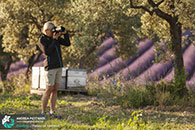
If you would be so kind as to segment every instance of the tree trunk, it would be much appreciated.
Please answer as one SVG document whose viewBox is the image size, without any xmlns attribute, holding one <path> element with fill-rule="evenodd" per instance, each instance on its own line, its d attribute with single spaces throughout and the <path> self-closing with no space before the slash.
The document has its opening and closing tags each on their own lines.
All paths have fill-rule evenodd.
<svg viewBox="0 0 195 130">
<path fill-rule="evenodd" d="M 1 71 L 0 73 L 1 79 L 2 81 L 6 81 L 7 79 L 8 70 L 7 72 L 5 71 Z"/>
<path fill-rule="evenodd" d="M 172 44 L 172 50 L 174 54 L 175 57 L 174 62 L 175 71 L 174 72 L 174 78 L 175 82 L 176 92 L 179 96 L 181 96 L 185 95 L 187 91 L 186 86 L 186 82 L 185 71 L 183 58 L 182 45 L 181 46 L 182 40 L 182 31 L 181 26 L 182 28 L 181 22 L 180 24 L 177 20 L 173 19 L 173 21 L 170 25 L 171 40 Z"/>
<path fill-rule="evenodd" d="M 38 62 L 39 59 L 42 53 L 39 51 L 39 53 L 37 55 L 33 54 L 28 61 L 28 67 L 26 73 L 26 78 L 29 79 L 29 75 L 31 74 L 33 65 L 37 62 Z"/>
<path fill-rule="evenodd" d="M 0 73 L 1 79 L 2 81 L 6 81 L 7 80 L 7 76 L 10 68 L 11 62 L 12 64 L 12 59 L 10 55 L 7 60 L 9 61 L 5 64 L 0 66 L 0 71 L 1 69 Z"/>
</svg>

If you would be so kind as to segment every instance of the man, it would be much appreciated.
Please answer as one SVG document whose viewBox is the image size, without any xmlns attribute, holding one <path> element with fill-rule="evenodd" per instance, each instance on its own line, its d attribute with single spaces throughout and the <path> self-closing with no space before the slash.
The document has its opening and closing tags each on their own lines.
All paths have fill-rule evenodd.
<svg viewBox="0 0 195 130">
<path fill-rule="evenodd" d="M 54 117 L 57 118 L 61 118 L 61 116 L 56 115 L 55 111 L 55 107 L 57 96 L 57 91 L 61 80 L 62 70 L 63 64 L 62 59 L 60 46 L 62 45 L 66 46 L 70 46 L 70 42 L 68 32 L 54 32 L 52 31 L 55 27 L 53 23 L 51 22 L 46 22 L 44 25 L 43 29 L 43 33 L 39 40 L 38 45 L 42 52 L 43 52 L 45 60 L 44 61 L 45 74 L 46 84 L 46 88 L 45 92 L 42 97 L 42 111 L 41 116 L 47 117 L 46 116 L 46 108 L 48 103 L 49 97 L 50 99 L 50 113 L 49 115 Z M 64 38 L 59 37 L 64 34 Z"/>
</svg>

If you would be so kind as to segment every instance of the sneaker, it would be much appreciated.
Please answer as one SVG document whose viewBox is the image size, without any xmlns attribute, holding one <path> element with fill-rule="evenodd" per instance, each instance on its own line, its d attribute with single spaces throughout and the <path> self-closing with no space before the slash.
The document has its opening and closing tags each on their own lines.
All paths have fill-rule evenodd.
<svg viewBox="0 0 195 130">
<path fill-rule="evenodd" d="M 55 110 L 54 112 L 50 113 L 50 115 L 48 116 L 53 117 L 58 119 L 62 119 L 62 116 L 56 114 Z"/>
<path fill-rule="evenodd" d="M 47 113 L 46 112 L 42 112 L 41 115 L 41 117 L 45 117 L 46 120 L 47 118 Z"/>
</svg>

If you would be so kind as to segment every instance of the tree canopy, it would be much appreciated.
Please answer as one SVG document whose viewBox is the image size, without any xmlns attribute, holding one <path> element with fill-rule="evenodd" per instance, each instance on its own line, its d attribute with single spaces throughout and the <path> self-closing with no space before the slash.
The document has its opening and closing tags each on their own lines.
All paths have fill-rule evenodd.
<svg viewBox="0 0 195 130">
<path fill-rule="evenodd" d="M 162 46 L 158 43 L 166 41 L 169 44 L 165 44 L 165 50 L 159 58 L 167 58 L 166 55 L 170 55 L 174 59 L 180 59 L 175 57 L 182 57 L 177 55 L 178 53 L 174 52 L 174 47 L 178 44 L 173 44 L 173 38 L 178 38 L 173 36 L 173 31 L 170 31 L 171 29 L 175 31 L 172 25 L 176 24 L 179 30 L 181 26 L 181 32 L 187 29 L 194 30 L 195 21 L 194 18 L 194 2 L 190 0 L 112 0 L 108 1 L 102 0 L 94 1 L 96 0 L 78 0 L 70 1 L 56 0 L 52 1 L 40 0 L 27 0 L 29 1 L 21 0 L 14 1 L 10 0 L 1 0 L 0 2 L 1 10 L 0 8 L 1 13 L 0 18 L 1 23 L 0 26 L 2 31 L 0 32 L 3 37 L 3 47 L 5 52 L 16 54 L 15 56 L 26 61 L 32 58 L 33 55 L 38 53 L 36 47 L 36 43 L 40 35 L 43 24 L 47 21 L 52 21 L 56 25 L 63 25 L 69 30 L 71 38 L 72 46 L 68 48 L 63 48 L 63 62 L 71 67 L 85 68 L 89 70 L 94 68 L 97 62 L 97 50 L 106 36 L 111 36 L 118 42 L 116 49 L 118 55 L 123 58 L 128 58 L 136 54 L 137 50 L 137 37 L 144 38 L 151 38 L 155 41 L 156 48 L 156 52 L 159 53 L 161 48 L 157 49 Z"/>
<path fill-rule="evenodd" d="M 73 1 L 70 5 L 68 10 L 66 10 L 64 14 L 66 15 L 68 26 L 70 28 L 75 32 L 73 36 L 73 46 L 72 46 L 75 50 L 71 49 L 69 50 L 72 57 L 69 57 L 74 59 L 73 62 L 77 59 L 82 67 L 86 68 L 85 65 L 90 66 L 90 68 L 93 68 L 96 62 L 97 55 L 95 50 L 98 49 L 102 42 L 107 36 L 111 36 L 116 39 L 120 43 L 117 47 L 117 52 L 119 52 L 121 56 L 128 55 L 129 57 L 135 54 L 137 50 L 135 42 L 132 42 L 132 39 L 135 39 L 136 35 L 135 28 L 140 27 L 140 23 L 139 16 L 133 10 L 129 10 L 126 6 L 126 4 L 115 1 L 109 1 L 101 0 L 97 1 L 91 0 L 79 0 Z M 67 56 L 65 53 L 65 57 Z M 67 59 L 69 58 L 64 58 Z"/>
<path fill-rule="evenodd" d="M 16 0 L 18 1 L 6 0 L 8 1 L 1 2 L 1 19 L 4 26 L 1 33 L 3 34 L 3 43 L 4 51 L 12 53 L 17 53 L 18 57 L 27 61 L 32 54 L 36 52 L 36 43 L 41 33 L 41 31 L 43 24 L 47 21 L 57 19 L 57 15 L 56 14 L 60 13 L 60 7 L 57 0 L 48 2 L 49 1 L 43 0 L 38 0 L 40 1 L 32 0 L 27 1 L 23 0 Z"/>
</svg>

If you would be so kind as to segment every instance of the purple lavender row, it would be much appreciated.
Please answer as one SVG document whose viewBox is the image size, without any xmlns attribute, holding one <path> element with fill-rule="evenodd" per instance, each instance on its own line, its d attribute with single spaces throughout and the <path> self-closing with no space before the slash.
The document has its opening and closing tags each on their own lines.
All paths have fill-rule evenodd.
<svg viewBox="0 0 195 130">
<path fill-rule="evenodd" d="M 171 71 L 173 64 L 173 59 L 171 62 L 167 63 L 155 64 L 154 64 L 148 69 L 139 76 L 139 79 L 144 79 L 144 81 L 157 81 L 166 76 L 168 73 L 169 72 Z M 191 43 L 188 39 L 187 41 L 186 41 L 183 43 L 184 45 L 182 49 L 183 52 L 185 52 L 187 48 L 188 48 Z M 192 73 L 191 73 L 190 74 L 188 70 L 189 75 L 188 74 L 188 78 L 191 77 Z M 190 66 L 192 65 L 193 67 L 193 64 L 189 63 L 191 64 L 187 64 Z M 194 71 L 190 71 L 191 72 L 192 72 Z M 193 62 L 192 60 L 191 62 Z M 189 68 L 188 66 L 187 68 Z M 191 68 L 190 70 L 192 70 Z"/>
<path fill-rule="evenodd" d="M 189 80 L 192 76 L 195 69 L 195 47 L 192 43 L 188 48 L 186 52 L 185 54 L 184 52 L 183 58 L 184 56 L 184 61 L 185 71 L 187 74 L 187 80 Z"/>
<path fill-rule="evenodd" d="M 111 37 L 107 39 L 103 41 L 103 42 L 100 46 L 101 50 L 102 51 L 98 52 L 98 56 L 100 56 L 104 54 L 104 52 L 111 48 L 118 43 L 115 41 L 113 41 L 115 40 Z"/>
<path fill-rule="evenodd" d="M 100 76 L 101 77 L 106 74 L 107 75 L 111 76 L 116 73 L 120 71 L 122 69 L 126 67 L 134 61 L 135 61 L 137 57 L 132 57 L 134 58 L 129 58 L 128 60 L 124 61 L 120 58 L 116 58 L 110 62 L 105 65 L 104 65 L 101 67 L 97 68 L 94 72 L 90 74 L 90 77 L 96 75 Z M 146 50 L 152 46 L 152 44 L 151 40 L 148 40 L 144 41 L 143 43 L 143 41 L 139 43 L 138 50 L 138 54 L 139 56 L 143 54 Z M 104 60 L 106 60 L 105 58 Z"/>
<path fill-rule="evenodd" d="M 99 57 L 99 63 L 97 67 L 98 68 L 102 66 L 103 66 L 116 58 L 115 55 L 115 48 L 112 48 L 108 49 L 108 50 L 104 52 L 104 54 Z"/>
<path fill-rule="evenodd" d="M 195 48 L 192 43 L 186 50 L 183 55 L 184 60 L 185 72 L 186 72 L 188 73 L 187 78 L 188 81 L 190 78 L 193 74 L 195 67 Z M 167 81 L 173 80 L 174 74 L 174 69 L 172 69 L 172 71 L 163 79 Z"/>
<path fill-rule="evenodd" d="M 19 62 L 12 63 L 9 70 L 9 73 L 18 71 L 19 70 L 22 68 L 26 68 L 27 66 L 27 64 L 24 64 L 23 61 L 17 61 Z"/>
<path fill-rule="evenodd" d="M 131 64 L 127 67 L 123 69 L 119 72 L 116 75 L 116 77 L 122 76 L 120 75 L 122 74 L 126 80 L 130 80 L 138 76 L 139 75 L 149 67 L 152 65 L 152 61 L 154 60 L 155 56 L 153 49 L 154 49 L 154 46 L 153 46 L 148 50 L 144 53 L 144 54 L 139 57 Z"/>
<path fill-rule="evenodd" d="M 140 75 L 134 80 L 140 79 L 144 79 L 146 81 L 157 81 L 164 77 L 166 75 L 169 70 L 171 70 L 172 66 L 172 62 L 168 62 L 166 63 L 162 63 L 154 64 L 144 72 Z"/>
<path fill-rule="evenodd" d="M 172 70 L 173 64 L 173 59 L 171 62 L 165 63 L 154 64 L 148 69 L 138 77 L 134 80 L 142 81 L 140 82 L 153 81 L 158 81 L 162 78 L 166 76 L 165 75 L 170 71 L 171 72 L 166 78 L 166 79 L 171 80 L 169 79 L 173 79 L 173 74 Z M 185 53 L 184 54 L 184 63 L 186 71 L 186 72 L 190 73 L 189 74 L 187 78 L 190 78 L 192 74 L 192 72 L 195 61 L 192 60 L 193 58 L 193 56 L 189 56 L 195 53 L 188 53 L 193 51 L 191 50 L 194 48 L 190 47 L 192 46 L 188 47 L 187 43 L 183 49 L 184 52 L 187 52 Z M 192 63 L 193 61 L 194 63 Z M 195 58 L 195 55 L 194 57 Z"/>
<path fill-rule="evenodd" d="M 110 49 L 104 52 L 105 53 L 101 55 L 99 59 L 99 63 L 97 67 L 97 68 L 102 67 L 102 66 L 107 64 L 109 62 L 117 58 L 115 56 L 114 57 L 115 53 L 114 49 L 110 48 L 113 50 L 110 50 Z M 138 56 L 140 56 L 142 54 L 148 49 L 152 46 L 152 41 L 148 39 L 147 40 L 139 42 L 138 51 Z M 131 57 L 129 60 L 127 60 L 125 64 L 129 65 L 132 61 L 130 59 L 132 59 Z M 134 61 L 136 57 L 133 57 Z"/>
<path fill-rule="evenodd" d="M 8 78 L 12 75 L 25 74 L 26 70 L 27 72 L 27 67 L 23 67 L 25 68 L 19 68 L 18 70 L 11 72 L 9 72 L 7 76 Z"/>
<path fill-rule="evenodd" d="M 188 81 L 187 81 L 186 85 L 187 83 L 187 87 L 193 90 L 195 90 L 195 71 L 191 79 Z"/>
<path fill-rule="evenodd" d="M 124 83 L 129 83 L 130 81 L 136 77 L 141 73 L 152 65 L 152 61 L 154 60 L 155 56 L 153 49 L 154 49 L 154 46 L 152 46 L 152 47 L 139 57 L 131 64 L 127 67 L 123 69 L 119 72 L 113 76 L 108 78 L 107 80 L 111 81 L 114 78 L 118 79 L 120 76 L 124 76 L 121 78 L 125 78 L 126 82 Z M 105 82 L 103 81 L 103 80 L 99 82 L 101 83 Z"/>
</svg>

